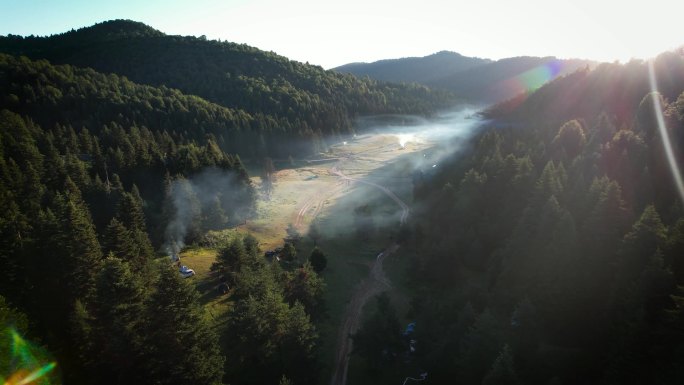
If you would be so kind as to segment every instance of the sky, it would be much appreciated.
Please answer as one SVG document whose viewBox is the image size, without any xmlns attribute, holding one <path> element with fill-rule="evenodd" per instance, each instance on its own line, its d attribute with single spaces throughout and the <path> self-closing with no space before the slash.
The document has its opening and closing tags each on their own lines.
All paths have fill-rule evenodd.
<svg viewBox="0 0 684 385">
<path fill-rule="evenodd" d="M 684 2 L 671 0 L 628 1 L 600 0 L 450 0 L 336 0 L 118 0 L 112 1 L 90 0 L 0 0 L 0 35 L 51 35 L 113 19 L 129 19 L 143 22 L 167 34 L 201 36 L 246 44 L 283 55 L 291 59 L 331 68 L 351 62 L 368 62 L 384 59 L 427 55 L 444 50 L 454 51 L 464 55 L 495 59 L 522 55 L 591 59 L 602 61 L 627 61 L 632 58 L 647 58 L 684 45 L 680 19 L 684 11 Z"/>
</svg>

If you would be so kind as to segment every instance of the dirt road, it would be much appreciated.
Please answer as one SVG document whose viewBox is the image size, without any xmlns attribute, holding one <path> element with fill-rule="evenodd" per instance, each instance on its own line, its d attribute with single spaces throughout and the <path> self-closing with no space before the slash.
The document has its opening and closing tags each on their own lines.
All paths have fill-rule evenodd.
<svg viewBox="0 0 684 385">
<path fill-rule="evenodd" d="M 335 358 L 335 364 L 333 374 L 331 381 L 331 385 L 346 385 L 349 360 L 352 349 L 352 341 L 350 336 L 358 330 L 360 322 L 362 309 L 368 300 L 374 296 L 391 287 L 389 280 L 386 276 L 383 269 L 383 263 L 386 258 L 398 249 L 398 245 L 392 244 L 377 256 L 375 261 L 371 264 L 371 270 L 369 276 L 360 284 L 347 307 L 341 327 L 338 336 L 337 350 Z"/>
<path fill-rule="evenodd" d="M 398 249 L 398 244 L 392 244 L 377 256 L 371 267 L 369 276 L 361 282 L 347 307 L 339 333 L 333 374 L 330 385 L 346 385 L 350 354 L 353 348 L 350 336 L 358 330 L 360 322 L 362 310 L 368 300 L 383 291 L 390 288 L 391 284 L 383 269 L 383 263 L 386 258 Z M 341 160 L 331 168 L 331 172 L 344 180 L 362 183 L 379 189 L 392 199 L 402 209 L 401 224 L 405 223 L 409 214 L 409 207 L 398 197 L 392 191 L 381 185 L 361 179 L 354 178 L 346 175 L 340 170 Z"/>
<path fill-rule="evenodd" d="M 360 183 L 379 190 L 395 202 L 400 210 L 400 222 L 404 225 L 409 215 L 409 207 L 393 192 L 385 186 L 369 181 L 364 178 L 370 171 L 392 160 L 398 156 L 411 151 L 405 150 L 399 151 L 398 144 L 390 139 L 378 136 L 366 138 L 364 142 L 349 143 L 337 148 L 337 157 L 311 160 L 308 162 L 312 164 L 334 161 L 332 166 L 311 166 L 308 171 L 318 176 L 316 180 L 322 183 L 313 189 L 307 189 L 303 184 L 301 190 L 297 191 L 298 203 L 291 213 L 291 223 L 301 231 L 306 231 L 306 227 L 323 209 L 327 201 L 343 194 L 350 184 Z M 392 286 L 383 269 L 383 264 L 386 258 L 398 249 L 398 245 L 392 243 L 370 263 L 370 273 L 356 288 L 345 310 L 337 337 L 334 367 L 330 385 L 346 385 L 349 357 L 352 350 L 352 341 L 349 336 L 357 331 L 360 325 L 362 309 L 369 299 Z M 353 170 L 360 177 L 352 177 L 341 170 Z M 414 151 L 424 147 L 419 144 L 413 144 Z M 337 182 L 330 181 L 330 176 L 337 177 Z"/>
</svg>

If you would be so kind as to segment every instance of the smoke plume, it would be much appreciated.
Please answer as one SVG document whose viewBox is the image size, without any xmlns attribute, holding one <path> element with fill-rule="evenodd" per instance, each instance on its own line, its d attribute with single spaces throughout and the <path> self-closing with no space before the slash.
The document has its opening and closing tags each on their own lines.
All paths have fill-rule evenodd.
<svg viewBox="0 0 684 385">
<path fill-rule="evenodd" d="M 224 228 L 242 221 L 254 213 L 254 189 L 248 181 L 241 180 L 235 172 L 213 168 L 209 168 L 188 179 L 180 177 L 172 181 L 167 192 L 166 203 L 167 211 L 170 215 L 165 231 L 165 249 L 174 259 L 187 242 L 196 242 L 204 231 Z"/>
</svg>

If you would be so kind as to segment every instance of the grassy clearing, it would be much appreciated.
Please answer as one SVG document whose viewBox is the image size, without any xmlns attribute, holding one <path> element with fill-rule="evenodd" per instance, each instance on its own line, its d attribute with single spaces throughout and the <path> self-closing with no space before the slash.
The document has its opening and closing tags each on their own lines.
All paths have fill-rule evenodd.
<svg viewBox="0 0 684 385">
<path fill-rule="evenodd" d="M 208 315 L 217 326 L 221 325 L 226 321 L 227 315 L 232 306 L 231 292 L 225 295 L 220 294 L 216 289 L 217 281 L 210 269 L 216 258 L 217 250 L 208 248 L 193 247 L 185 250 L 180 255 L 181 263 L 195 270 L 196 275 L 187 279 L 192 280 L 201 296 L 200 299 L 206 310 Z"/>
<path fill-rule="evenodd" d="M 370 262 L 392 242 L 391 235 L 396 232 L 399 219 L 399 210 L 396 204 L 383 193 L 374 187 L 358 183 L 343 182 L 329 170 L 338 160 L 324 162 L 298 163 L 296 168 L 286 168 L 278 170 L 271 199 L 258 201 L 257 218 L 233 229 L 223 231 L 229 236 L 240 233 L 250 233 L 258 239 L 262 250 L 268 250 L 282 245 L 288 223 L 294 223 L 300 210 L 309 204 L 321 205 L 320 210 L 309 209 L 302 216 L 300 230 L 304 236 L 297 246 L 299 262 L 305 261 L 313 248 L 313 241 L 305 236 L 314 212 L 318 212 L 317 222 L 321 237 L 317 245 L 328 255 L 328 265 L 323 274 L 327 287 L 325 294 L 327 317 L 317 322 L 320 341 L 318 355 L 322 364 L 321 384 L 329 382 L 341 320 L 353 293 L 360 282 L 368 276 Z M 358 154 L 340 162 L 339 167 L 347 175 L 385 185 L 407 203 L 411 203 L 411 170 L 406 159 L 412 157 L 428 145 L 409 143 L 404 150 L 399 150 L 394 135 L 375 135 L 343 145 L 333 146 L 329 158 L 337 158 Z M 216 257 L 216 250 L 208 248 L 191 248 L 181 253 L 181 262 L 197 272 L 192 279 L 201 295 L 201 300 L 218 328 L 223 328 L 232 305 L 231 296 L 218 294 L 215 287 L 216 281 L 209 270 Z M 361 241 L 355 231 L 354 208 L 364 204 L 370 205 L 377 230 L 368 240 Z M 395 285 L 400 283 L 405 264 L 401 253 L 388 258 L 385 265 L 389 277 Z M 357 366 L 352 359 L 349 384 L 369 383 Z M 259 175 L 261 165 L 247 164 L 250 175 Z M 252 182 L 259 188 L 261 178 L 255 177 Z M 393 296 L 400 304 L 401 292 Z M 404 308 L 398 308 L 400 316 L 405 313 Z M 279 167 L 292 167 L 279 162 Z M 359 382 L 351 381 L 358 376 Z"/>
</svg>

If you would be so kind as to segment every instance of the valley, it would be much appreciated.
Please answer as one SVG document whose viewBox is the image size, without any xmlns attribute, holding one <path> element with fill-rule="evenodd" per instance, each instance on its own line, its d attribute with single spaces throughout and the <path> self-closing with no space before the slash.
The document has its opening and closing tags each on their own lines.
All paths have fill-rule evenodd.
<svg viewBox="0 0 684 385">
<path fill-rule="evenodd" d="M 369 128 L 369 132 L 332 145 L 327 152 L 292 164 L 285 160 L 277 162 L 272 191 L 268 196 L 263 193 L 261 177 L 252 177 L 252 181 L 262 193 L 257 203 L 257 216 L 227 233 L 251 234 L 258 239 L 262 250 L 266 251 L 281 247 L 288 236 L 286 229 L 291 225 L 304 237 L 296 244 L 301 260 L 310 252 L 314 245 L 308 233 L 313 223 L 321 234 L 316 245 L 328 254 L 328 267 L 323 276 L 328 284 L 325 299 L 330 313 L 319 326 L 321 330 L 323 355 L 332 361 L 323 365 L 330 372 L 331 384 L 346 385 L 349 360 L 352 349 L 350 336 L 357 331 L 367 302 L 380 292 L 391 289 L 392 285 L 384 271 L 383 263 L 391 263 L 393 254 L 399 247 L 401 240 L 395 238 L 400 226 L 405 224 L 410 213 L 412 178 L 415 171 L 431 169 L 435 161 L 448 153 L 446 143 L 456 143 L 469 137 L 479 121 L 471 117 L 475 109 L 468 107 L 444 114 L 432 121 L 428 120 L 400 119 L 401 125 L 390 124 Z M 230 308 L 231 300 L 214 294 L 214 280 L 209 268 L 217 253 L 213 249 L 190 248 L 181 254 L 183 262 L 198 272 L 197 290 L 209 295 L 205 305 L 220 326 Z M 352 246 L 358 239 L 353 212 L 355 208 L 364 205 L 371 205 L 376 233 L 363 243 Z M 259 174 L 258 170 L 251 170 L 252 175 Z"/>
</svg>

